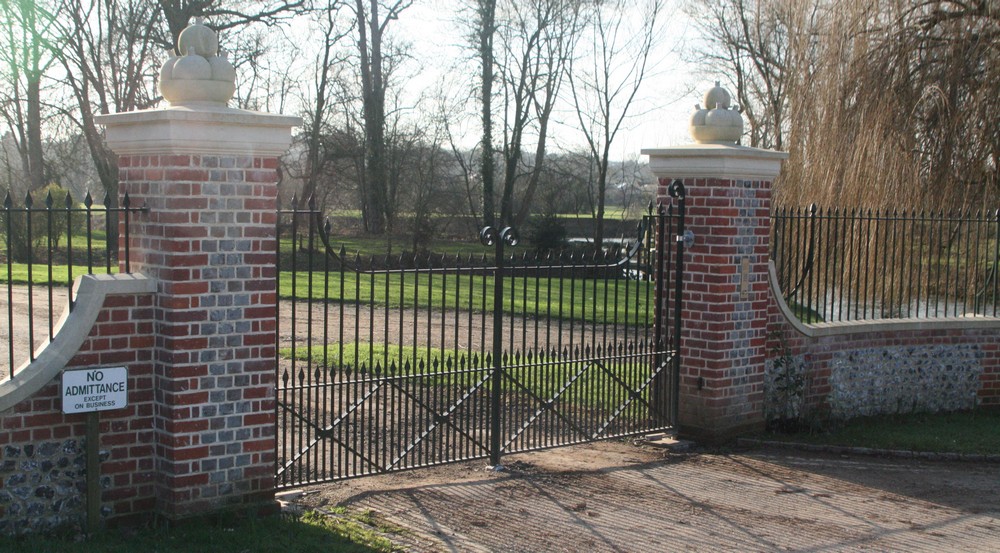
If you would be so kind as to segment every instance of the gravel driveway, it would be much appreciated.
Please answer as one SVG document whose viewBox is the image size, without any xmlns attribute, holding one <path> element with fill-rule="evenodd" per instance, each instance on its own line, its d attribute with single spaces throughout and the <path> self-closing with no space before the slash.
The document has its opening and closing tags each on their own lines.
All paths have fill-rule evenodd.
<svg viewBox="0 0 1000 553">
<path fill-rule="evenodd" d="M 619 442 L 604 442 L 506 457 L 507 472 L 494 473 L 477 462 L 364 478 L 313 488 L 296 501 L 303 507 L 321 508 L 332 505 L 375 511 L 383 521 L 406 529 L 398 535 L 406 550 L 440 552 L 457 551 L 554 552 L 778 551 L 1000 551 L 1000 465 L 869 458 L 766 450 L 727 453 L 703 451 L 680 453 Z"/>
</svg>

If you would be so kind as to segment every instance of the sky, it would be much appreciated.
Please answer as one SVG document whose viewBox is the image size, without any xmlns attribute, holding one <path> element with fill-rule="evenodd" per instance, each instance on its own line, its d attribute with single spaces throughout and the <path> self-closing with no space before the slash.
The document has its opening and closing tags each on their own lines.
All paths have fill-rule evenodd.
<svg viewBox="0 0 1000 553">
<path fill-rule="evenodd" d="M 720 76 L 692 67 L 683 61 L 680 50 L 697 39 L 696 32 L 686 14 L 677 7 L 679 2 L 668 0 L 663 19 L 662 37 L 651 56 L 654 66 L 649 71 L 630 113 L 634 114 L 627 122 L 611 149 L 611 159 L 624 159 L 638 156 L 641 149 L 678 145 L 691 142 L 688 130 L 688 121 L 696 103 L 701 102 L 701 97 Z M 419 56 L 422 69 L 411 86 L 415 89 L 431 87 L 453 66 L 454 60 L 469 56 L 469 52 L 461 47 L 463 38 L 456 20 L 455 1 L 417 0 L 393 24 L 399 36 L 404 37 Z M 560 149 L 583 148 L 585 143 L 579 130 L 575 127 L 576 119 L 568 102 L 563 103 L 555 117 L 566 122 L 551 128 L 552 145 Z M 478 129 L 471 123 L 467 132 L 478 133 Z M 468 139 L 474 143 L 476 133 Z M 564 91 L 568 97 L 568 83 Z"/>
</svg>

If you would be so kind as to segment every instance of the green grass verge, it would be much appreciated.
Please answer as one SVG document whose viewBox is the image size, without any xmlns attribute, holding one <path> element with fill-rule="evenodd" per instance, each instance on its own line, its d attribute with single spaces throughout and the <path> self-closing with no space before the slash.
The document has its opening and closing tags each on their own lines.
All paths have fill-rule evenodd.
<svg viewBox="0 0 1000 553">
<path fill-rule="evenodd" d="M 761 435 L 762 439 L 815 444 L 926 452 L 1000 455 L 1000 410 L 981 410 L 953 413 L 896 415 L 859 418 L 835 425 L 826 430 L 791 433 L 769 433 Z"/>
<path fill-rule="evenodd" d="M 108 531 L 96 534 L 85 540 L 78 540 L 76 536 L 41 535 L 18 538 L 0 538 L 0 551 L 7 553 L 167 553 L 259 553 L 271 552 L 292 553 L 320 552 L 329 553 L 366 553 L 403 551 L 381 535 L 385 530 L 396 531 L 380 525 L 373 513 L 348 514 L 344 511 L 335 512 L 333 517 L 309 511 L 299 518 L 280 516 L 222 521 L 192 521 L 167 528 Z"/>
<path fill-rule="evenodd" d="M 344 272 L 342 284 L 339 273 L 331 273 L 327 283 L 322 272 L 313 273 L 311 288 L 309 272 L 282 272 L 279 278 L 279 297 L 286 299 L 294 297 L 336 302 L 357 303 L 395 308 L 440 308 L 489 312 L 493 310 L 494 289 L 492 276 L 419 275 L 379 274 L 372 275 Z M 555 278 L 547 279 L 508 277 L 504 282 L 506 297 L 503 307 L 508 314 L 567 320 L 581 320 L 594 323 L 652 324 L 654 315 L 652 308 L 654 283 L 638 281 Z"/>
<path fill-rule="evenodd" d="M 19 284 L 29 284 L 28 264 L 14 263 L 11 267 L 10 283 Z M 36 285 L 46 284 L 50 282 L 48 265 L 42 264 L 33 264 L 31 268 L 31 282 Z M 57 284 L 65 284 L 69 282 L 68 265 L 53 265 L 51 282 Z M 89 273 L 87 266 L 73 265 L 73 278 Z M 9 280 L 6 267 L 0 267 L 0 282 L 5 283 Z M 94 273 L 106 273 L 106 268 L 104 264 L 93 267 Z M 117 262 L 112 267 L 113 272 L 118 273 Z"/>
<path fill-rule="evenodd" d="M 379 344 L 358 343 L 345 345 L 335 344 L 279 349 L 279 357 L 300 361 L 311 360 L 312 373 L 307 375 L 303 364 L 296 365 L 297 376 L 289 375 L 287 386 L 303 385 L 338 380 L 334 377 L 328 380 L 315 371 L 326 366 L 333 373 L 343 369 L 353 379 L 381 376 L 416 376 L 416 379 L 402 379 L 403 383 L 411 381 L 444 389 L 455 387 L 465 389 L 481 384 L 490 371 L 484 354 L 459 350 Z M 504 365 L 506 376 L 504 390 L 518 394 L 527 391 L 543 399 L 551 398 L 572 382 L 560 398 L 563 403 L 605 410 L 614 410 L 625 404 L 629 397 L 629 392 L 622 383 L 635 390 L 641 390 L 650 374 L 652 354 L 605 358 L 596 362 L 552 357 L 542 353 L 516 359 L 509 357 Z M 629 414 L 635 416 L 634 411 L 643 409 L 641 402 L 632 402 Z M 645 389 L 640 395 L 645 400 L 649 399 L 650 389 Z"/>
</svg>

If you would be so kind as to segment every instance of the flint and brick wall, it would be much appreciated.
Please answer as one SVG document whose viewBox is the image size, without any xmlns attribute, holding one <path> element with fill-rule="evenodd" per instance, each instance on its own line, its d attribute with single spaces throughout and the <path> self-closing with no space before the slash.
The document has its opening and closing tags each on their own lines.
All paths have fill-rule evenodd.
<svg viewBox="0 0 1000 553">
<path fill-rule="evenodd" d="M 94 326 L 77 354 L 67 365 L 68 369 L 101 366 L 128 366 L 128 408 L 100 414 L 101 515 L 106 520 L 153 512 L 156 500 L 155 485 L 154 403 L 152 349 L 153 341 L 153 296 L 149 294 L 108 296 Z M 85 414 L 63 414 L 58 378 L 30 397 L 0 415 L 0 534 L 15 534 L 41 531 L 59 527 L 80 527 L 85 519 Z"/>
<path fill-rule="evenodd" d="M 790 361 L 790 369 L 802 379 L 801 399 L 792 414 L 809 417 L 844 419 L 881 414 L 966 410 L 979 406 L 1000 407 L 1000 322 L 976 318 L 942 321 L 905 321 L 849 324 L 831 333 L 828 328 L 814 336 L 808 336 L 797 330 L 773 300 L 769 315 L 769 381 L 774 382 L 775 357 L 784 356 Z M 783 407 L 780 391 L 771 385 L 769 412 L 779 413 Z"/>
<path fill-rule="evenodd" d="M 135 204 L 149 206 L 149 214 L 139 218 L 130 236 L 132 270 L 144 273 L 158 281 L 153 373 L 156 402 L 154 422 L 160 510 L 172 517 L 226 505 L 264 503 L 273 499 L 274 432 L 274 367 L 276 310 L 275 247 L 277 158 L 228 155 L 131 155 L 120 157 L 121 185 Z"/>
</svg>

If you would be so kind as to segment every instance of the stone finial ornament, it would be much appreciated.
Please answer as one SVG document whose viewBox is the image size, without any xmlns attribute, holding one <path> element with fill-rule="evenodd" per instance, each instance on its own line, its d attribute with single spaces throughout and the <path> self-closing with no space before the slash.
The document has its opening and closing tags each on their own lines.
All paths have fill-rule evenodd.
<svg viewBox="0 0 1000 553">
<path fill-rule="evenodd" d="M 234 96 L 236 74 L 235 69 L 224 55 L 219 56 L 218 39 L 217 34 L 204 24 L 204 19 L 200 17 L 182 31 L 178 38 L 177 51 L 183 55 L 177 57 L 173 52 L 160 69 L 159 89 L 164 99 L 172 106 L 181 106 L 191 104 L 211 104 L 224 106 Z"/>
<path fill-rule="evenodd" d="M 731 103 L 731 95 L 716 81 L 715 86 L 706 93 L 703 100 L 706 108 L 696 105 L 696 110 L 692 115 L 689 129 L 692 137 L 698 144 L 735 144 L 741 138 L 743 131 L 743 121 L 737 105 L 730 109 Z"/>
</svg>

